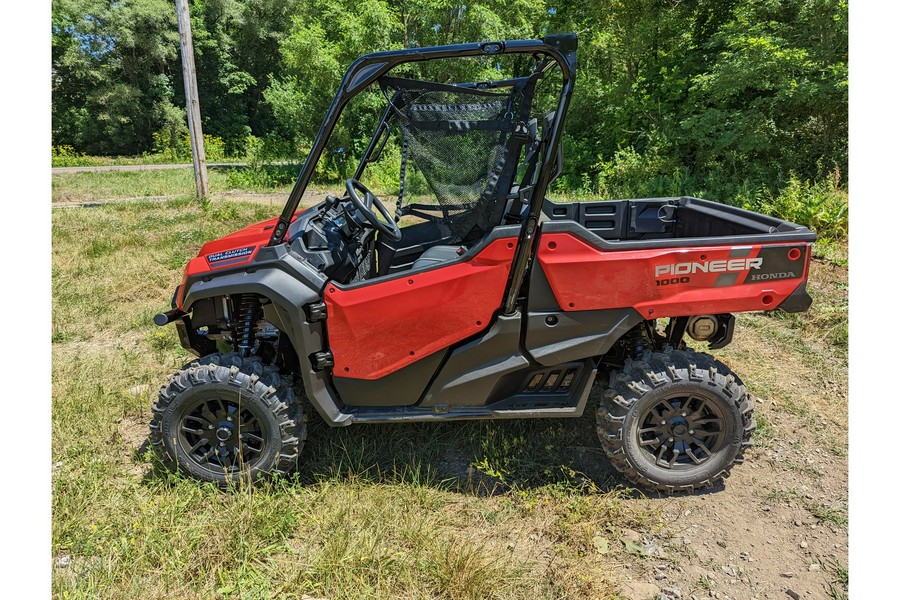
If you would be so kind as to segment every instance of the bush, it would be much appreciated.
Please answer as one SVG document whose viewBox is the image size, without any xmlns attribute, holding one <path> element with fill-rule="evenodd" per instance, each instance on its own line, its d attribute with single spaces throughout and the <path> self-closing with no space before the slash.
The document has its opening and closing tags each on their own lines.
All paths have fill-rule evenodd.
<svg viewBox="0 0 900 600">
<path fill-rule="evenodd" d="M 274 162 L 281 162 L 286 157 L 294 155 L 290 144 L 280 139 L 272 137 L 261 138 L 250 135 L 245 138 L 243 145 L 247 166 L 243 168 L 235 168 L 228 171 L 228 185 L 233 188 L 256 189 L 268 189 L 293 183 L 297 175 L 297 166 L 292 164 L 270 164 Z"/>
<path fill-rule="evenodd" d="M 631 146 L 617 151 L 611 160 L 599 162 L 595 167 L 599 172 L 597 184 L 597 190 L 601 196 L 609 198 L 632 198 L 677 196 L 682 195 L 686 173 L 686 168 L 676 166 L 652 149 L 642 155 L 635 151 Z"/>
<path fill-rule="evenodd" d="M 814 183 L 791 176 L 786 186 L 777 194 L 766 192 L 743 202 L 744 207 L 775 216 L 812 229 L 821 237 L 827 239 L 845 239 L 848 232 L 848 193 L 840 187 L 840 174 L 836 169 L 829 178 Z"/>
<path fill-rule="evenodd" d="M 153 134 L 154 146 L 154 152 L 167 162 L 190 162 L 192 158 L 191 142 L 189 133 L 170 130 L 161 130 Z M 207 162 L 216 162 L 225 159 L 225 141 L 220 137 L 204 134 L 204 148 Z"/>
<path fill-rule="evenodd" d="M 571 180 L 555 187 L 558 191 L 578 195 L 594 195 L 610 199 L 693 196 L 726 203 L 777 217 L 812 229 L 824 240 L 844 240 L 848 232 L 848 193 L 842 185 L 840 172 L 836 169 L 829 175 L 817 181 L 802 179 L 792 173 L 784 184 L 773 186 L 751 177 L 746 179 L 714 169 L 696 172 L 663 155 L 654 145 L 641 154 L 631 147 L 618 150 L 611 159 L 598 161 L 592 169 L 596 174 L 588 189 L 567 189 Z"/>
<path fill-rule="evenodd" d="M 207 162 L 217 162 L 226 158 L 225 149 L 225 141 L 220 137 L 204 134 L 204 146 Z"/>
<path fill-rule="evenodd" d="M 71 145 L 59 145 L 57 146 L 52 146 L 52 157 L 51 162 L 53 167 L 95 166 L 101 162 L 83 153 L 76 151 Z"/>
</svg>

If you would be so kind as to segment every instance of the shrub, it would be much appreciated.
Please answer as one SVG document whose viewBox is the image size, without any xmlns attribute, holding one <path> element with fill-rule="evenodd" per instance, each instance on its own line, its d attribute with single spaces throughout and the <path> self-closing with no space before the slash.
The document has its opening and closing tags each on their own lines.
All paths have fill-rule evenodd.
<svg viewBox="0 0 900 600">
<path fill-rule="evenodd" d="M 747 208 L 775 216 L 813 229 L 821 237 L 827 239 L 845 239 L 848 232 L 848 193 L 840 187 L 840 173 L 835 170 L 829 177 L 821 181 L 811 183 L 807 180 L 801 180 L 792 174 L 786 186 L 777 195 L 767 192 L 745 200 L 743 204 Z"/>
<path fill-rule="evenodd" d="M 628 198 L 679 196 L 683 194 L 689 175 L 686 168 L 678 166 L 652 149 L 643 154 L 638 153 L 634 148 L 628 147 L 617 151 L 611 160 L 597 162 L 594 168 L 598 170 L 597 191 L 602 197 L 619 199 Z"/>
<path fill-rule="evenodd" d="M 243 144 L 247 166 L 243 168 L 235 168 L 228 171 L 228 185 L 233 188 L 247 188 L 251 189 L 272 188 L 283 185 L 288 185 L 294 181 L 297 175 L 297 166 L 292 164 L 272 164 L 295 154 L 289 143 L 277 138 L 271 137 L 261 138 L 250 135 L 245 138 Z"/>
<path fill-rule="evenodd" d="M 190 135 L 184 132 L 169 130 L 161 130 L 153 134 L 154 146 L 154 152 L 160 155 L 163 160 L 169 162 L 190 162 L 192 158 Z M 204 134 L 204 148 L 207 162 L 222 161 L 225 157 L 225 141 L 220 137 Z"/>
<path fill-rule="evenodd" d="M 52 147 L 52 167 L 92 166 L 101 162 L 92 157 L 88 156 L 84 153 L 78 152 L 71 145 L 57 145 Z"/>
</svg>

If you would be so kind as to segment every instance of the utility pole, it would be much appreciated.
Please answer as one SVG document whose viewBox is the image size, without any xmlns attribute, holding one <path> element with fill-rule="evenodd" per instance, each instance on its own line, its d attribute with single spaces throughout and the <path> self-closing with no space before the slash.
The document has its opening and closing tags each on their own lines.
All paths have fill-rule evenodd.
<svg viewBox="0 0 900 600">
<path fill-rule="evenodd" d="M 175 0 L 178 21 L 185 93 L 186 97 L 187 113 L 197 194 L 198 198 L 205 199 L 208 195 L 208 180 L 205 151 L 203 138 L 196 78 L 196 74 L 189 12 L 188 0 Z"/>
</svg>

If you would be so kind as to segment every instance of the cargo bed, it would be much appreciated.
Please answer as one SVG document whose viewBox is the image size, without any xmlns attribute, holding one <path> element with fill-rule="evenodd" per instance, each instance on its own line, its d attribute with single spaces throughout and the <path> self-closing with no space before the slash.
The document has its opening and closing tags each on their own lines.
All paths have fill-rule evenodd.
<svg viewBox="0 0 900 600">
<path fill-rule="evenodd" d="M 585 311 L 635 307 L 646 319 L 712 313 L 729 313 L 780 308 L 793 313 L 806 310 L 812 301 L 804 288 L 815 234 L 808 228 L 747 210 L 691 197 L 560 203 L 544 200 L 536 270 L 546 279 L 562 311 Z"/>
<path fill-rule="evenodd" d="M 785 242 L 814 242 L 817 236 L 807 228 L 773 217 L 731 206 L 691 197 L 661 198 L 559 203 L 546 199 L 543 204 L 543 214 L 546 219 L 541 227 L 543 233 L 579 230 L 580 237 L 586 237 L 585 233 L 594 234 L 587 238 L 598 246 L 612 248 L 682 247 L 689 245 L 710 245 Z"/>
</svg>

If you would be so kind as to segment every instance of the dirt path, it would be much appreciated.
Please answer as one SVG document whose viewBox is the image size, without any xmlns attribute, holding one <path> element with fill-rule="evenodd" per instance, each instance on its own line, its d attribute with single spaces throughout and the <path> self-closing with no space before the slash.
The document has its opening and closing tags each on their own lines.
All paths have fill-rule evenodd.
<svg viewBox="0 0 900 600">
<path fill-rule="evenodd" d="M 212 201 L 250 202 L 281 207 L 285 204 L 288 194 L 284 192 L 262 192 L 258 193 L 235 190 L 221 193 L 215 193 L 211 194 Z M 162 196 L 143 196 L 123 198 L 112 198 L 84 201 L 73 199 L 51 203 L 52 208 L 86 208 L 115 203 L 142 202 L 166 202 L 184 195 L 164 195 Z M 330 192 L 326 190 L 306 190 L 299 207 L 308 207 L 316 204 L 323 200 Z"/>
<path fill-rule="evenodd" d="M 91 166 L 63 167 L 52 167 L 52 174 L 59 174 L 85 172 L 131 171 L 155 170 L 178 169 L 189 169 L 194 167 L 189 163 L 187 164 L 158 164 L 136 165 L 113 165 Z M 246 166 L 246 163 L 208 163 L 207 168 L 232 167 Z"/>
<path fill-rule="evenodd" d="M 706 597 L 739 599 L 758 598 L 826 598 L 828 589 L 835 579 L 834 566 L 847 564 L 847 529 L 829 519 L 839 520 L 846 507 L 847 459 L 836 457 L 815 444 L 806 445 L 802 435 L 789 439 L 774 438 L 768 448 L 751 453 L 746 463 L 736 468 L 723 489 L 716 492 L 680 499 L 649 499 L 644 502 L 659 506 L 662 523 L 657 533 L 637 537 L 649 555 L 644 560 L 632 562 L 624 571 L 623 592 L 627 598 L 641 599 Z M 802 424 L 791 418 L 780 418 L 776 430 L 802 431 Z"/>
<path fill-rule="evenodd" d="M 704 598 L 757 599 L 792 599 L 847 598 L 840 581 L 845 578 L 848 556 L 847 506 L 848 497 L 847 424 L 848 393 L 846 360 L 813 340 L 802 340 L 809 350 L 801 349 L 784 340 L 784 323 L 760 315 L 739 319 L 734 344 L 716 354 L 745 378 L 754 393 L 758 423 L 757 446 L 749 452 L 744 464 L 736 466 L 724 486 L 702 495 L 638 500 L 659 510 L 659 527 L 650 533 L 624 532 L 642 546 L 647 556 L 637 560 L 626 560 L 622 567 L 622 592 L 625 598 L 639 600 Z M 822 289 L 846 284 L 846 270 L 814 263 L 811 279 Z"/>
<path fill-rule="evenodd" d="M 178 169 L 189 169 L 194 167 L 190 162 L 186 164 L 156 164 L 134 165 L 113 165 L 91 166 L 63 167 L 52 167 L 52 173 L 57 174 L 86 172 L 130 171 L 155 170 Z M 244 162 L 225 163 L 218 162 L 214 163 L 207 163 L 207 168 L 216 168 L 245 167 L 249 164 Z M 279 165 L 297 164 L 292 162 L 279 161 L 266 164 Z"/>
</svg>

